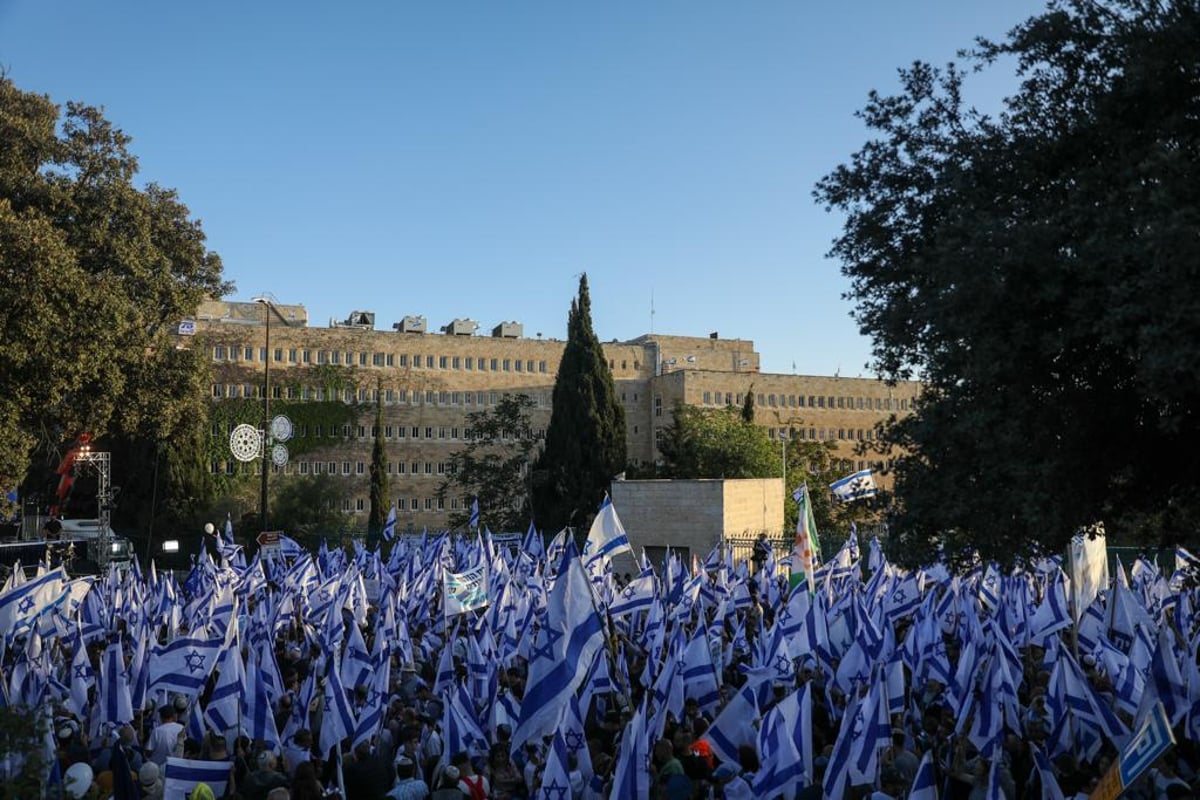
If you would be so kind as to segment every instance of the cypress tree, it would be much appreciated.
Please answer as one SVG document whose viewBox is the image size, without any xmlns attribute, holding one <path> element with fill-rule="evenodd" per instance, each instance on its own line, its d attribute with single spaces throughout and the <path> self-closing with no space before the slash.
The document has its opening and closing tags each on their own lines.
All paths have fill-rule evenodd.
<svg viewBox="0 0 1200 800">
<path fill-rule="evenodd" d="M 744 403 L 741 412 L 742 420 L 749 424 L 754 424 L 755 418 L 754 383 L 752 383 L 749 387 L 745 395 Z"/>
<path fill-rule="evenodd" d="M 368 548 L 377 542 L 386 520 L 390 506 L 388 499 L 387 455 L 384 445 L 381 392 L 377 392 L 376 405 L 376 416 L 374 430 L 374 440 L 370 470 L 370 509 L 368 523 Z"/>
<path fill-rule="evenodd" d="M 536 466 L 534 494 L 536 524 L 545 531 L 556 531 L 567 525 L 581 526 L 588 517 L 596 511 L 613 476 L 623 469 L 626 461 L 625 418 L 602 347 L 592 328 L 588 283 L 585 273 L 580 280 L 578 297 L 572 300 L 568 321 L 568 338 L 557 374 L 553 395 L 551 419 L 547 430 L 545 448 Z"/>
</svg>

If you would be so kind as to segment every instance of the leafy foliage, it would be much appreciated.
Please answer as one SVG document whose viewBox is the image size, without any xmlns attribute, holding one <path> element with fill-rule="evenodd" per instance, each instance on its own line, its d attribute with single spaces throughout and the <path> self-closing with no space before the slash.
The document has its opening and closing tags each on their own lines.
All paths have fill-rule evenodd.
<svg viewBox="0 0 1200 800">
<path fill-rule="evenodd" d="M 31 708 L 5 705 L 0 707 L 0 752 L 5 753 L 4 780 L 0 781 L 0 800 L 41 796 L 49 766 L 47 762 L 45 743 L 49 721 L 47 715 Z"/>
<path fill-rule="evenodd" d="M 368 541 L 377 540 L 383 529 L 390 506 L 388 486 L 388 463 L 383 434 L 382 395 L 377 392 L 374 438 L 370 468 L 370 507 L 368 525 Z"/>
<path fill-rule="evenodd" d="M 817 185 L 817 200 L 846 214 L 845 227 L 832 248 L 851 281 L 859 327 L 873 338 L 874 364 L 890 379 L 919 374 L 927 386 L 912 415 L 887 428 L 887 442 L 908 454 L 898 462 L 896 491 L 900 502 L 892 549 L 913 559 L 929 557 L 935 542 L 978 547 L 985 556 L 1005 560 L 1040 549 L 1059 550 L 1075 529 L 1103 519 L 1111 539 L 1175 541 L 1192 535 L 1200 521 L 1200 460 L 1200 347 L 1200 129 L 1196 125 L 1200 7 L 1188 0 L 1063 0 L 1016 28 L 1001 42 L 980 41 L 968 56 L 981 70 L 1003 58 L 1014 58 L 1022 83 L 999 119 L 987 118 L 963 102 L 964 72 L 918 63 L 900 72 L 903 89 L 896 97 L 872 93 L 861 117 L 878 136 Z"/>
<path fill-rule="evenodd" d="M 534 490 L 534 505 L 538 525 L 545 530 L 557 530 L 569 524 L 582 522 L 597 509 L 611 480 L 626 463 L 625 418 L 602 347 L 592 328 L 588 283 L 585 273 L 580 280 L 578 297 L 572 301 L 568 322 L 568 337 L 560 363 L 553 393 L 552 415 L 547 431 L 545 448 L 536 468 Z"/>
<path fill-rule="evenodd" d="M 328 475 L 290 476 L 287 481 L 276 481 L 271 505 L 271 518 L 272 526 L 281 530 L 315 552 L 322 536 L 336 536 L 351 522 L 351 516 L 339 510 L 345 494 L 342 486 L 335 477 Z"/>
<path fill-rule="evenodd" d="M 463 511 L 450 514 L 449 523 L 451 528 L 465 528 L 470 516 L 470 497 L 478 497 L 482 522 L 493 530 L 510 532 L 525 530 L 531 516 L 528 474 L 536 442 L 530 425 L 530 411 L 534 406 L 532 399 L 524 394 L 506 394 L 492 409 L 467 414 L 468 445 L 450 456 L 451 471 L 438 490 L 438 497 L 444 500 L 452 496 L 467 499 Z"/>
<path fill-rule="evenodd" d="M 129 137 L 111 125 L 96 108 L 69 102 L 64 113 L 46 97 L 22 91 L 0 74 L 0 329 L 6 331 L 0 346 L 0 483 L 10 483 L 26 475 L 34 450 L 43 452 L 46 464 L 56 460 L 53 449 L 82 430 L 168 440 L 195 414 L 201 393 L 189 358 L 169 346 L 169 325 L 192 312 L 205 296 L 220 296 L 231 288 L 222 281 L 219 257 L 206 249 L 203 231 L 173 191 L 152 184 L 141 190 L 132 185 L 138 162 L 128 151 Z"/>
<path fill-rule="evenodd" d="M 674 408 L 672 423 L 666 427 L 660 447 L 663 459 L 659 478 L 756 478 L 779 477 L 781 468 L 780 458 L 763 427 L 745 421 L 744 412 L 733 407 L 710 409 L 678 404 Z"/>
</svg>

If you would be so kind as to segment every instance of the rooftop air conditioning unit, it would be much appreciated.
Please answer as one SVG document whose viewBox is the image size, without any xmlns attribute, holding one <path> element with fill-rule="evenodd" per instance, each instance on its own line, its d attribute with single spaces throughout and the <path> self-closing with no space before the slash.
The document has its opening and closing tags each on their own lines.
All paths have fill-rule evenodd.
<svg viewBox="0 0 1200 800">
<path fill-rule="evenodd" d="M 414 315 L 404 316 L 401 322 L 394 323 L 392 327 L 397 331 L 403 333 L 423 333 L 427 332 L 427 321 L 424 316 Z"/>
<path fill-rule="evenodd" d="M 523 335 L 523 325 L 515 321 L 502 322 L 493 328 L 492 332 L 492 336 L 496 338 L 521 338 Z"/>
<path fill-rule="evenodd" d="M 455 336 L 472 336 L 478 328 L 478 323 L 469 319 L 455 319 L 441 329 L 444 333 Z"/>
</svg>

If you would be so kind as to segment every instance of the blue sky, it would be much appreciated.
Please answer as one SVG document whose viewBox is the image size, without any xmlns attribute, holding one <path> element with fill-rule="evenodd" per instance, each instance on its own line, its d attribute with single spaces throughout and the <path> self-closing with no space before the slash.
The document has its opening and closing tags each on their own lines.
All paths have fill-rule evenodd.
<svg viewBox="0 0 1200 800">
<path fill-rule="evenodd" d="M 139 180 L 174 187 L 202 224 L 241 300 L 267 290 L 281 302 L 304 303 L 314 325 L 359 309 L 375 311 L 380 329 L 408 314 L 424 314 L 433 328 L 460 316 L 478 320 L 485 332 L 502 319 L 523 321 L 526 334 L 562 337 L 579 273 L 589 273 L 595 331 L 604 340 L 631 338 L 651 330 L 660 333 L 753 339 L 769 372 L 864 375 L 871 347 L 852 321 L 839 265 L 825 257 L 841 221 L 812 202 L 813 184 L 862 145 L 868 132 L 854 116 L 870 89 L 895 90 L 897 68 L 918 59 L 944 64 L 979 34 L 997 37 L 1044 6 L 1031 0 L 807 3 L 622 2 L 120 3 L 0 0 L 0 65 L 20 88 L 97 105 L 131 137 L 142 167 Z M 972 77 L 969 97 L 987 110 L 1016 85 L 1010 67 Z"/>
</svg>

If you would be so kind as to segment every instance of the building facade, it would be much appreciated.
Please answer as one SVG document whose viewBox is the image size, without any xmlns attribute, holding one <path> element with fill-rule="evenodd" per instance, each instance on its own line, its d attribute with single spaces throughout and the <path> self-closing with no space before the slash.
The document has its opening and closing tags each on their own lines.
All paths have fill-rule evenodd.
<svg viewBox="0 0 1200 800">
<path fill-rule="evenodd" d="M 565 341 L 525 337 L 518 322 L 501 322 L 483 336 L 471 320 L 455 320 L 433 334 L 422 317 L 406 317 L 389 331 L 376 329 L 372 312 L 354 312 L 347 320 L 324 327 L 309 326 L 304 306 L 211 300 L 180 325 L 179 345 L 205 349 L 213 361 L 212 401 L 261 400 L 265 374 L 270 371 L 272 402 L 340 401 L 358 412 L 338 425 L 297 424 L 297 456 L 272 472 L 285 475 L 332 474 L 346 483 L 342 509 L 364 526 L 369 507 L 369 472 L 377 398 L 383 407 L 382 431 L 391 472 L 389 487 L 397 506 L 400 528 L 438 530 L 463 500 L 437 497 L 452 453 L 466 445 L 466 415 L 491 409 L 505 394 L 526 394 L 533 402 L 531 421 L 536 435 L 543 436 L 550 417 L 552 392 Z M 753 341 L 707 337 L 649 335 L 603 345 L 626 416 L 627 453 L 631 465 L 653 464 L 660 458 L 657 445 L 677 403 L 711 408 L 743 404 L 746 392 L 755 392 L 755 418 L 780 445 L 794 431 L 798 438 L 832 443 L 847 468 L 887 467 L 855 453 L 859 442 L 872 439 L 876 423 L 908 412 L 921 384 L 889 385 L 875 379 L 761 373 Z M 213 471 L 257 470 L 258 464 L 240 465 L 230 457 L 213 459 Z M 216 424 L 211 435 L 228 440 L 229 430 Z"/>
</svg>

